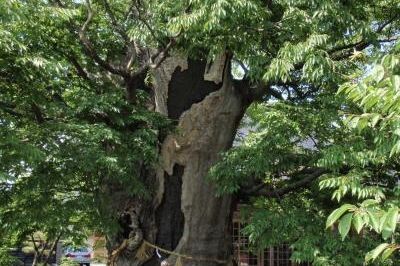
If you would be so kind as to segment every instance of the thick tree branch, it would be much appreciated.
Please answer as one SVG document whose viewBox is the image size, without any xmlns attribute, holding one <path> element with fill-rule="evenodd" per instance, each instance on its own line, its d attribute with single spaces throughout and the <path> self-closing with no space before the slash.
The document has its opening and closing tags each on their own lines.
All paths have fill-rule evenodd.
<svg viewBox="0 0 400 266">
<path fill-rule="evenodd" d="M 119 66 L 114 65 L 107 60 L 101 58 L 87 35 L 88 28 L 94 16 L 94 12 L 90 0 L 86 0 L 87 18 L 80 28 L 72 21 L 70 22 L 72 26 L 70 31 L 73 33 L 78 32 L 79 40 L 84 49 L 85 54 L 101 68 L 109 73 L 117 75 L 123 78 L 127 92 L 128 97 L 127 97 L 130 102 L 134 102 L 136 89 L 135 85 L 140 83 L 139 81 L 148 70 L 158 68 L 168 56 L 170 51 L 176 42 L 176 38 L 181 34 L 181 32 L 176 36 L 169 37 L 170 42 L 160 49 L 152 56 L 150 56 L 132 70 L 134 63 L 146 52 L 134 41 L 130 41 L 129 38 L 118 23 L 117 19 L 108 0 L 102 0 L 105 11 L 111 22 L 113 28 L 121 35 L 125 42 L 126 54 L 125 58 L 121 62 Z M 132 7 L 132 11 L 136 13 L 135 15 L 144 24 L 159 43 L 164 44 L 161 40 L 157 39 L 155 33 L 146 19 L 142 16 L 139 2 L 133 2 Z M 89 80 L 91 77 L 88 72 L 84 69 L 76 58 L 72 56 L 66 55 L 67 58 L 75 68 L 79 76 L 85 79 Z M 54 0 L 58 6 L 65 8 L 65 5 L 59 0 Z"/>
<path fill-rule="evenodd" d="M 140 8 L 139 2 L 138 1 L 134 1 L 134 5 L 133 5 L 136 12 L 135 16 L 136 16 L 139 21 L 143 23 L 143 24 L 147 29 L 150 33 L 150 34 L 153 38 L 153 39 L 159 43 L 164 46 L 167 45 L 159 38 L 158 38 L 155 32 L 155 31 L 148 22 L 142 15 Z"/>
<path fill-rule="evenodd" d="M 87 12 L 87 18 L 83 25 L 82 26 L 78 31 L 78 35 L 81 42 L 87 55 L 92 58 L 95 62 L 103 68 L 111 73 L 122 76 L 126 75 L 127 73 L 118 68 L 114 66 L 110 63 L 102 59 L 98 54 L 94 48 L 93 45 L 90 41 L 86 35 L 86 32 L 89 25 L 94 15 L 94 13 L 91 7 L 90 1 L 86 0 Z"/>
<path fill-rule="evenodd" d="M 127 52 L 125 68 L 126 71 L 129 72 L 131 67 L 136 59 L 137 57 L 137 52 L 138 48 L 136 43 L 135 42 L 131 42 L 127 44 Z"/>
<path fill-rule="evenodd" d="M 336 47 L 328 51 L 327 51 L 333 60 L 338 61 L 346 59 L 352 56 L 355 51 L 361 51 L 365 49 L 371 45 L 375 43 L 388 43 L 398 40 L 400 36 L 394 36 L 389 38 L 367 41 L 361 41 L 341 46 Z M 298 83 L 291 81 L 288 82 L 273 84 L 274 85 L 285 87 L 290 86 L 296 93 L 300 97 L 291 98 L 294 100 L 303 99 L 318 91 L 318 88 L 313 87 L 305 93 L 303 93 L 298 89 L 299 85 Z M 265 89 L 265 94 L 271 95 L 280 100 L 283 100 L 282 94 L 269 85 L 265 84 L 260 85 Z M 304 61 L 294 66 L 294 72 L 302 69 L 304 65 Z M 386 23 L 385 26 L 388 24 L 390 23 Z"/>
<path fill-rule="evenodd" d="M 337 52 L 344 51 L 343 53 L 338 55 L 337 57 L 333 56 L 334 61 L 335 60 L 341 60 L 346 58 L 352 55 L 354 50 L 355 51 L 359 51 L 363 50 L 375 42 L 380 43 L 390 42 L 394 41 L 398 39 L 398 37 L 390 37 L 390 38 L 374 40 L 362 40 L 358 42 L 345 45 L 341 46 L 331 49 L 331 50 L 327 52 L 332 55 Z M 399 14 L 396 14 L 393 16 L 385 22 L 384 22 L 380 25 L 378 27 L 375 32 L 376 34 L 380 34 L 386 27 L 395 21 L 400 18 Z"/>
<path fill-rule="evenodd" d="M 5 103 L 0 101 L 0 109 L 4 111 L 4 112 L 16 117 L 20 118 L 23 117 L 23 114 L 18 112 L 14 110 L 15 106 L 10 104 Z"/>
<path fill-rule="evenodd" d="M 255 101 L 260 100 L 262 99 L 266 92 L 266 88 L 259 85 L 252 85 L 250 80 L 249 78 L 245 78 L 241 80 L 234 80 L 234 86 L 241 94 L 245 101 L 249 104 Z"/>
<path fill-rule="evenodd" d="M 123 16 L 124 23 L 126 23 L 128 19 L 129 19 L 132 14 L 134 6 L 134 4 L 132 3 L 126 12 Z"/>
<path fill-rule="evenodd" d="M 297 181 L 290 183 L 283 187 L 271 190 L 266 188 L 265 184 L 261 184 L 257 185 L 253 188 L 242 191 L 245 195 L 252 196 L 278 197 L 281 197 L 288 193 L 305 187 L 318 178 L 327 172 L 325 169 L 319 168 L 307 168 L 293 175 L 301 175 L 305 177 Z"/>
<path fill-rule="evenodd" d="M 150 67 L 154 69 L 159 67 L 163 61 L 167 58 L 169 52 L 173 46 L 176 42 L 175 37 L 172 37 L 169 42 L 164 49 L 159 51 L 154 58 L 154 56 L 153 55 L 152 60 L 157 60 L 157 62 L 151 62 Z"/>
<path fill-rule="evenodd" d="M 53 242 L 48 254 L 45 261 L 45 265 L 49 264 L 50 262 L 50 258 L 52 257 L 52 253 L 54 252 L 59 241 L 62 235 L 62 233 L 59 233 L 54 242 Z"/>
<path fill-rule="evenodd" d="M 81 65 L 75 57 L 71 55 L 64 54 L 69 61 L 75 68 L 78 75 L 79 76 L 86 80 L 91 80 L 88 73 L 87 72 Z"/>
<path fill-rule="evenodd" d="M 41 124 L 45 122 L 45 119 L 43 114 L 40 108 L 37 104 L 33 102 L 31 105 L 31 108 L 34 115 L 38 124 Z"/>
<path fill-rule="evenodd" d="M 103 0 L 103 2 L 105 10 L 111 21 L 111 23 L 115 31 L 121 36 L 123 40 L 127 43 L 129 42 L 129 38 L 126 33 L 121 27 L 116 18 L 113 11 L 112 10 L 110 5 L 108 2 L 108 0 Z"/>
<path fill-rule="evenodd" d="M 378 28 L 376 32 L 379 33 L 381 33 L 384 29 L 385 28 L 392 23 L 397 19 L 400 17 L 400 15 L 397 13 L 393 16 L 387 21 L 381 24 Z"/>
<path fill-rule="evenodd" d="M 249 70 L 242 61 L 239 60 L 235 58 L 233 59 L 232 60 L 238 64 L 242 69 L 244 73 L 245 78 L 248 74 L 249 72 Z"/>
<path fill-rule="evenodd" d="M 31 115 L 32 113 L 37 123 L 40 124 L 44 123 L 47 120 L 51 120 L 50 118 L 46 118 L 43 114 L 42 110 L 40 108 L 37 104 L 33 102 L 30 107 Z M 0 102 L 0 110 L 2 110 L 7 113 L 18 118 L 22 118 L 22 117 L 26 116 L 26 114 L 14 110 L 15 106 L 13 104 L 9 104 L 4 102 Z"/>
<path fill-rule="evenodd" d="M 107 14 L 110 17 L 111 23 L 115 31 L 119 33 L 120 37 L 121 36 L 125 43 L 127 54 L 124 67 L 125 72 L 129 73 L 131 67 L 135 61 L 137 57 L 137 56 L 140 52 L 140 48 L 136 42 L 135 41 L 131 41 L 129 37 L 123 29 L 122 29 L 115 16 L 108 1 L 109 0 L 103 0 L 104 7 Z M 130 7 L 133 8 L 133 5 Z"/>
<path fill-rule="evenodd" d="M 86 35 L 89 26 L 94 16 L 94 12 L 91 6 L 90 0 L 86 0 L 87 18 L 82 26 L 78 27 L 74 21 L 70 20 L 71 28 L 70 26 L 70 31 L 73 35 L 77 30 L 78 34 L 79 40 L 81 44 L 86 55 L 89 57 L 97 64 L 105 70 L 109 71 L 110 73 L 115 74 L 121 76 L 125 76 L 128 74 L 123 70 L 122 70 L 103 59 L 100 56 L 97 52 L 92 43 Z M 55 0 L 52 2 L 62 8 L 66 8 L 66 5 L 59 0 Z M 79 72 L 82 74 L 84 72 Z M 77 67 L 77 65 L 74 66 Z"/>
<path fill-rule="evenodd" d="M 34 235 L 32 234 L 31 235 L 30 234 L 31 240 L 33 244 L 34 249 L 37 254 L 39 254 L 40 251 L 39 250 L 38 246 L 36 244 L 36 240 L 34 239 Z"/>
<path fill-rule="evenodd" d="M 47 246 L 48 246 L 48 242 L 47 240 L 45 241 L 41 240 L 43 239 L 40 239 L 41 245 L 44 241 L 44 244 L 43 243 L 41 251 L 38 257 L 40 261 L 42 259 Z"/>
<path fill-rule="evenodd" d="M 150 58 L 148 63 L 144 64 L 138 69 L 130 75 L 129 79 L 133 79 L 138 77 L 143 74 L 150 69 L 155 69 L 159 67 L 165 60 L 168 56 L 170 51 L 175 44 L 176 43 L 176 39 L 180 34 L 180 32 L 177 36 L 171 37 L 169 42 L 165 47 L 164 49 L 161 49 L 156 53 L 152 56 Z"/>
<path fill-rule="evenodd" d="M 281 95 L 283 94 L 273 88 L 271 87 L 273 86 L 269 86 L 266 88 L 267 94 L 268 94 L 280 100 L 284 100 L 283 96 Z"/>
<path fill-rule="evenodd" d="M 361 51 L 365 49 L 369 46 L 375 43 L 384 43 L 396 41 L 399 37 L 393 37 L 391 38 L 383 39 L 367 41 L 361 41 L 351 44 L 350 44 L 335 48 L 327 52 L 332 55 L 331 56 L 332 59 L 338 61 L 351 57 L 354 53 L 354 51 Z"/>
<path fill-rule="evenodd" d="M 240 92 L 244 98 L 248 103 L 253 103 L 251 102 L 262 100 L 264 96 L 272 96 L 280 100 L 284 100 L 284 99 L 281 93 L 268 84 L 263 83 L 265 82 L 252 83 L 249 78 L 245 78 L 241 80 L 234 80 L 235 86 Z"/>
<path fill-rule="evenodd" d="M 337 60 L 343 59 L 351 55 L 353 50 L 355 50 L 360 51 L 364 49 L 375 42 L 381 43 L 393 41 L 397 39 L 398 38 L 386 38 L 388 39 L 368 40 L 363 40 L 353 43 L 348 44 L 341 46 L 336 47 L 328 51 L 328 53 L 332 55 L 335 53 L 345 50 L 351 50 L 346 53 L 342 55 L 339 56 Z M 398 13 L 389 19 L 385 22 L 378 26 L 378 27 L 375 32 L 377 34 L 382 33 L 383 30 L 389 25 L 399 18 L 399 17 Z"/>
</svg>

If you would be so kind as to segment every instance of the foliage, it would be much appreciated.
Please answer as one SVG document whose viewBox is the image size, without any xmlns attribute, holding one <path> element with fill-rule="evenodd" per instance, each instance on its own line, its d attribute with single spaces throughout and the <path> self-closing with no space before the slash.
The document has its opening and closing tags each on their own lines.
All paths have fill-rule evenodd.
<svg viewBox="0 0 400 266">
<path fill-rule="evenodd" d="M 8 248 L 3 247 L 1 248 L 0 249 L 0 264 L 1 266 L 18 265 L 17 259 L 11 256 Z"/>
<path fill-rule="evenodd" d="M 214 167 L 210 174 L 210 178 L 218 184 L 219 193 L 238 193 L 242 200 L 248 199 L 251 204 L 243 218 L 246 225 L 244 232 L 249 238 L 254 247 L 260 249 L 285 243 L 289 243 L 293 250 L 292 259 L 300 262 L 309 261 L 316 265 L 361 265 L 364 260 L 364 254 L 380 242 L 375 236 L 368 236 L 363 239 L 353 238 L 344 242 L 337 235 L 335 229 L 330 232 L 325 231 L 325 221 L 327 216 L 336 206 L 332 206 L 330 192 L 321 194 L 316 179 L 310 181 L 306 189 L 299 187 L 282 194 L 279 192 L 292 184 L 307 178 L 309 169 L 316 167 L 319 162 L 325 159 L 323 151 L 330 148 L 332 141 L 342 141 L 348 130 L 343 126 L 343 122 L 337 111 L 340 106 L 341 98 L 327 94 L 321 94 L 311 101 L 307 101 L 299 103 L 278 103 L 258 104 L 251 107 L 248 113 L 253 130 L 244 138 L 243 142 L 226 153 L 223 161 Z M 254 186 L 260 188 L 260 184 L 264 187 L 260 190 L 251 190 Z M 344 254 L 339 257 L 334 254 Z"/>
<path fill-rule="evenodd" d="M 363 255 L 380 241 L 373 237 L 368 237 L 364 239 L 356 238 L 343 242 L 337 236 L 336 231 L 324 231 L 324 224 L 329 208 L 329 199 L 328 195 L 314 196 L 318 190 L 316 186 L 314 189 L 300 193 L 288 195 L 281 199 L 259 199 L 255 202 L 254 206 L 246 208 L 242 218 L 248 224 L 244 229 L 244 233 L 248 235 L 251 244 L 256 248 L 262 249 L 267 247 L 276 246 L 283 243 L 289 243 L 293 249 L 292 260 L 299 262 L 308 261 L 313 262 L 313 265 L 363 265 Z M 353 254 L 350 256 L 346 256 L 347 253 Z M 339 257 L 335 254 L 344 254 Z"/>
<path fill-rule="evenodd" d="M 385 236 L 395 238 L 398 191 L 394 189 L 397 181 L 397 156 L 400 149 L 398 122 L 398 52 L 391 47 L 398 32 L 400 7 L 397 0 L 366 1 L 220 0 L 79 1 L 4 0 L 0 4 L 0 247 L 14 246 L 26 240 L 27 236 L 41 230 L 51 241 L 59 237 L 80 241 L 90 229 L 105 232 L 116 230 L 116 218 L 110 205 L 110 190 L 117 187 L 126 195 L 148 200 L 153 186 L 141 174 L 154 168 L 159 161 L 158 144 L 173 127 L 168 119 L 154 111 L 151 67 L 157 67 L 149 53 L 158 51 L 156 58 L 160 63 L 164 59 L 161 55 L 181 53 L 206 60 L 225 49 L 243 70 L 244 78 L 240 82 L 249 84 L 248 93 L 255 93 L 261 88 L 260 102 L 252 104 L 246 115 L 250 133 L 235 147 L 223 154 L 223 161 L 212 169 L 209 178 L 216 183 L 219 193 L 237 193 L 243 200 L 254 204 L 249 213 L 247 232 L 254 244 L 262 247 L 288 241 L 294 248 L 293 259 L 324 265 L 360 264 L 360 254 L 379 242 L 375 235 L 365 236 L 366 244 L 358 237 L 342 243 L 337 234 L 324 231 L 324 219 L 333 209 L 329 200 L 331 191 L 335 200 L 344 200 L 348 203 L 331 214 L 328 223 L 329 227 L 339 219 L 338 232 L 344 237 L 350 233 L 352 225 L 358 233 L 368 227 Z M 369 257 L 373 259 L 381 253 L 388 255 L 397 245 L 380 245 Z M 321 182 L 322 192 L 318 191 L 317 179 L 323 173 L 327 173 Z M 380 62 L 372 68 L 373 59 L 383 56 Z M 334 255 L 345 252 L 350 255 L 341 258 Z"/>
<path fill-rule="evenodd" d="M 213 181 L 217 182 L 219 192 L 235 192 L 247 182 L 254 182 L 248 177 L 253 177 L 273 185 L 282 181 L 282 176 L 289 175 L 297 171 L 299 165 L 311 165 L 315 164 L 320 154 L 317 148 L 319 142 L 323 143 L 335 136 L 340 138 L 341 132 L 337 132 L 337 126 L 326 127 L 327 124 L 340 124 L 341 122 L 336 113 L 337 104 L 332 96 L 320 94 L 313 102 L 305 102 L 296 104 L 288 103 L 259 103 L 250 107 L 247 114 L 250 121 L 245 127 L 253 128 L 239 146 L 233 148 L 226 154 L 222 163 L 212 169 L 210 174 Z"/>
<path fill-rule="evenodd" d="M 398 99 L 400 86 L 399 82 L 400 66 L 399 47 L 398 43 L 393 50 L 377 59 L 369 73 L 355 81 L 343 84 L 339 92 L 345 94 L 348 100 L 359 107 L 359 112 L 346 113 L 346 124 L 360 139 L 361 146 L 355 147 L 335 147 L 341 155 L 352 159 L 342 162 L 355 169 L 347 174 L 324 180 L 320 182 L 321 188 L 335 188 L 334 195 L 338 201 L 350 191 L 352 196 L 358 196 L 358 200 L 364 199 L 360 204 L 345 204 L 331 213 L 326 223 L 327 227 L 339 221 L 339 231 L 344 239 L 352 227 L 358 234 L 364 229 L 373 231 L 381 235 L 383 239 L 390 243 L 382 243 L 366 255 L 366 261 L 375 260 L 379 257 L 384 260 L 391 256 L 399 247 L 397 239 L 398 232 L 397 225 L 399 218 L 399 202 L 398 169 L 399 137 L 397 133 L 400 124 L 398 119 L 399 113 Z M 370 184 L 366 183 L 367 179 Z"/>
<path fill-rule="evenodd" d="M 382 218 L 380 231 L 393 232 L 397 213 L 397 159 L 394 152 L 397 139 L 395 132 L 397 122 L 387 122 L 394 114 L 398 100 L 394 88 L 398 77 L 391 77 L 391 68 L 397 68 L 394 56 L 395 38 L 390 40 L 384 45 L 379 45 L 380 33 L 375 29 L 388 30 L 379 20 L 383 18 L 383 13 L 373 11 L 366 2 L 348 3 L 350 8 L 341 8 L 339 4 L 321 2 L 302 5 L 301 1 L 290 1 L 287 12 L 297 21 L 297 30 L 292 32 L 292 39 L 279 47 L 262 78 L 273 85 L 270 101 L 251 105 L 247 113 L 247 120 L 242 127 L 250 129 L 243 138 L 239 137 L 238 145 L 223 155 L 223 161 L 212 168 L 209 178 L 218 184 L 218 193 L 237 193 L 241 199 L 250 203 L 246 233 L 257 249 L 281 243 L 291 243 L 294 250 L 292 258 L 301 261 L 311 261 L 316 265 L 361 265 L 364 260 L 364 254 L 380 243 L 379 236 L 365 234 L 363 228 L 373 228 L 368 223 L 369 219 L 376 220 L 390 210 L 391 215 Z M 394 244 L 383 246 L 368 255 L 367 260 L 388 248 L 387 257 L 395 248 Z M 335 210 L 329 198 L 349 202 Z M 355 40 L 359 44 L 349 53 L 337 47 L 346 47 Z M 362 235 L 341 241 L 346 235 L 353 234 L 351 227 Z M 311 172 L 325 171 L 325 176 L 312 177 Z M 376 68 L 372 64 L 381 56 L 385 57 Z M 334 233 L 322 230 L 328 217 L 326 224 Z M 357 47 L 368 48 L 366 52 L 357 51 Z M 365 78 L 365 82 L 358 86 L 356 82 Z M 389 266 L 389 260 L 377 262 Z M 331 254 L 342 254 L 340 260 Z M 397 262 L 398 257 L 392 257 L 393 263 Z M 324 190 L 318 191 L 318 183 Z M 293 30 L 293 20 L 289 27 Z M 340 216 L 340 223 L 335 223 Z M 386 129 L 377 130 L 381 126 Z"/>
<path fill-rule="evenodd" d="M 75 67 L 68 59 L 68 55 L 76 55 L 80 59 L 82 55 L 81 47 L 76 43 L 76 39 L 66 27 L 70 17 L 82 17 L 80 9 L 63 9 L 51 6 L 44 1 L 2 1 L 0 5 L 1 34 L 0 49 L 0 187 L 0 245 L 5 247 L 17 245 L 39 230 L 53 241 L 60 236 L 78 241 L 94 230 L 105 232 L 115 229 L 115 220 L 107 206 L 109 199 L 105 198 L 104 184 L 108 182 L 125 187 L 127 194 L 145 196 L 149 190 L 139 177 L 140 165 L 152 166 L 157 160 L 158 133 L 169 127 L 169 122 L 158 114 L 147 110 L 145 106 L 148 96 L 141 92 L 137 105 L 133 106 L 125 100 L 123 90 L 100 72 L 94 80 L 86 80 L 77 74 Z M 84 67 L 89 69 L 97 67 L 93 62 L 86 62 Z"/>
<path fill-rule="evenodd" d="M 70 259 L 69 259 L 65 257 L 63 257 L 61 261 L 61 265 L 59 266 L 75 266 L 76 264 L 75 262 Z"/>
</svg>

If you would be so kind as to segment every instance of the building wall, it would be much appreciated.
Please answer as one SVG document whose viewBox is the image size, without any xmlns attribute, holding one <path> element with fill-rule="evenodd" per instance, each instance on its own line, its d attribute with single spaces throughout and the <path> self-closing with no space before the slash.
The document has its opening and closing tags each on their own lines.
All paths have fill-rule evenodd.
<svg viewBox="0 0 400 266">
<path fill-rule="evenodd" d="M 238 206 L 237 211 L 233 214 L 232 228 L 234 255 L 235 260 L 238 266 L 307 266 L 312 265 L 308 263 L 296 264 L 290 260 L 291 255 L 291 251 L 289 245 L 283 244 L 279 246 L 267 248 L 266 250 L 254 252 L 251 252 L 249 246 L 249 239 L 243 235 L 241 231 L 244 226 L 240 219 L 240 206 Z"/>
</svg>

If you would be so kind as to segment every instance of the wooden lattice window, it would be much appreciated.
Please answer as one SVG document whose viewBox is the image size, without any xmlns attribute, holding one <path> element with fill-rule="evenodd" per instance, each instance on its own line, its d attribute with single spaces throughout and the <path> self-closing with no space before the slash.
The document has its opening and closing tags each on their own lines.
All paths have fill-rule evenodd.
<svg viewBox="0 0 400 266">
<path fill-rule="evenodd" d="M 291 251 L 289 245 L 285 244 L 278 246 L 269 248 L 265 250 L 254 253 L 249 250 L 249 242 L 248 238 L 244 236 L 241 232 L 244 226 L 243 223 L 241 223 L 239 215 L 239 211 L 234 213 L 232 226 L 233 230 L 233 240 L 234 254 L 235 260 L 238 266 L 309 266 L 309 263 L 296 264 L 290 260 L 291 255 Z"/>
<path fill-rule="evenodd" d="M 243 227 L 243 225 L 239 222 L 241 221 L 234 221 L 233 226 L 233 244 L 234 246 L 235 256 L 238 265 L 249 266 L 258 266 L 259 264 L 259 254 L 255 254 L 250 251 L 249 248 L 249 243 L 248 238 L 242 236 L 241 231 Z"/>
</svg>

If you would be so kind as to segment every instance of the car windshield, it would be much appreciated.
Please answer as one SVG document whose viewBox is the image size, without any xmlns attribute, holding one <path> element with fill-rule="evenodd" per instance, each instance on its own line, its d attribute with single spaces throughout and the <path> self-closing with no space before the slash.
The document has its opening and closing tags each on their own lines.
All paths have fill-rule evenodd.
<svg viewBox="0 0 400 266">
<path fill-rule="evenodd" d="M 70 252 L 87 252 L 89 251 L 88 248 L 84 247 L 71 247 L 67 248 L 67 251 Z"/>
</svg>

